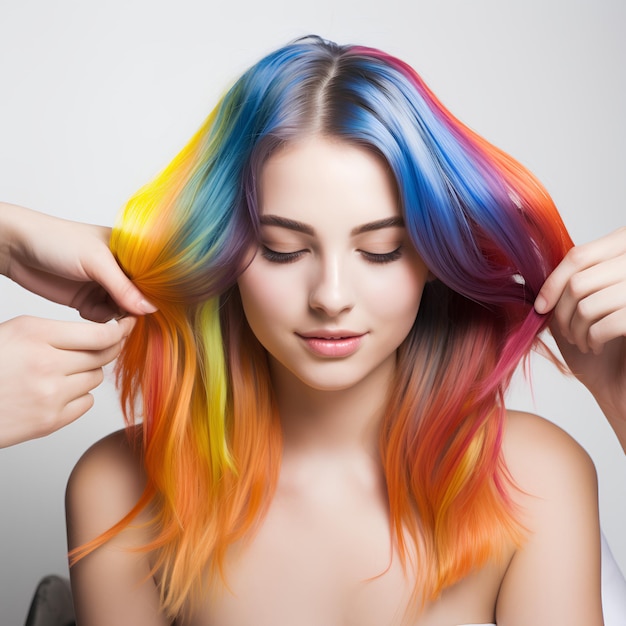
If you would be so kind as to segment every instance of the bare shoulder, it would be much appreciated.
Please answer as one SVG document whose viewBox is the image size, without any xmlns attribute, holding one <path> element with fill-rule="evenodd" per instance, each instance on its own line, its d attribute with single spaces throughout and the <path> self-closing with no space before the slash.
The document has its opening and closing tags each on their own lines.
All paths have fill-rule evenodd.
<svg viewBox="0 0 626 626">
<path fill-rule="evenodd" d="M 507 424 L 504 436 L 503 451 L 506 464 L 514 480 L 523 491 L 539 496 L 548 495 L 555 489 L 560 490 L 575 486 L 574 493 L 587 492 L 596 493 L 596 474 L 594 464 L 585 449 L 562 429 L 551 422 L 534 414 L 516 411 L 507 411 Z"/>
<path fill-rule="evenodd" d="M 571 436 L 552 423 L 535 415 L 512 411 L 508 415 L 503 444 L 504 460 L 515 486 L 510 492 L 525 531 L 525 539 L 515 552 L 502 581 L 497 606 L 497 622 L 513 626 L 567 624 L 571 626 L 600 626 L 602 622 L 600 582 L 600 535 L 597 496 L 597 482 L 595 468 L 588 454 Z"/>
<path fill-rule="evenodd" d="M 139 500 L 145 485 L 145 478 L 139 441 L 135 445 L 126 431 L 122 430 L 108 435 L 91 446 L 82 456 L 71 473 L 66 490 L 66 505 L 68 529 L 75 545 L 92 539 L 110 528 L 129 512 Z M 76 532 L 80 536 L 73 536 Z"/>
<path fill-rule="evenodd" d="M 85 548 L 89 552 L 69 568 L 77 623 L 98 626 L 129 624 L 136 626 L 170 626 L 170 622 L 161 611 L 158 585 L 154 578 L 149 551 L 141 549 L 150 544 L 149 513 L 144 509 L 126 526 L 116 533 L 106 533 L 130 513 L 141 498 L 145 483 L 140 441 L 121 431 L 107 436 L 88 449 L 76 465 L 69 480 L 66 495 L 66 506 L 68 545 L 70 550 Z M 94 539 L 100 541 L 97 548 L 91 543 Z M 104 535 L 106 541 L 99 540 Z"/>
</svg>

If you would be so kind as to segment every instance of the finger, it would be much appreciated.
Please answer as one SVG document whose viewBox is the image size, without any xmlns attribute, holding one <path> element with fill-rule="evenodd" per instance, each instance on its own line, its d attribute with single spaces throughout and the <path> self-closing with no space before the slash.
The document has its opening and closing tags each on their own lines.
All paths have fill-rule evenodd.
<svg viewBox="0 0 626 626">
<path fill-rule="evenodd" d="M 87 320 L 101 323 L 105 323 L 109 321 L 123 316 L 126 313 L 120 309 L 112 299 L 108 298 L 106 302 L 103 302 L 92 304 L 86 309 L 79 309 L 79 312 L 82 318 Z"/>
<path fill-rule="evenodd" d="M 574 274 L 607 260 L 626 254 L 626 228 L 622 228 L 598 240 L 572 248 L 546 280 L 535 301 L 535 308 L 537 312 L 543 314 L 552 310 L 561 297 L 568 282 Z"/>
<path fill-rule="evenodd" d="M 87 393 L 67 403 L 60 414 L 59 422 L 55 430 L 65 426 L 73 422 L 83 415 L 93 407 L 94 403 L 94 397 L 89 393 Z"/>
<path fill-rule="evenodd" d="M 83 318 L 95 321 L 105 321 L 125 311 L 137 315 L 143 315 L 157 310 L 130 281 L 115 262 L 111 254 L 106 251 L 88 274 L 89 279 L 74 279 L 58 275 L 36 268 L 16 264 L 11 273 L 11 279 L 31 291 L 51 301 L 72 307 L 78 310 Z"/>
<path fill-rule="evenodd" d="M 136 286 L 132 283 L 124 273 L 115 260 L 111 253 L 102 255 L 102 258 L 91 268 L 86 268 L 91 278 L 103 286 L 113 299 L 123 310 L 136 315 L 143 315 L 149 313 L 154 313 L 157 309 L 153 304 L 149 302 Z"/>
<path fill-rule="evenodd" d="M 599 349 L 598 342 L 595 333 L 597 329 L 592 333 L 592 329 L 603 320 L 621 311 L 626 311 L 626 291 L 623 284 L 619 283 L 594 292 L 590 295 L 581 299 L 577 303 L 570 323 L 569 334 L 569 340 L 577 346 L 582 352 L 586 352 L 590 349 Z"/>
<path fill-rule="evenodd" d="M 579 343 L 582 331 L 580 325 L 585 323 L 589 324 L 614 309 L 623 306 L 624 293 L 626 289 L 626 254 L 600 263 L 572 275 L 566 285 L 554 311 L 554 315 L 558 323 L 560 331 L 569 341 Z"/>
<path fill-rule="evenodd" d="M 122 316 L 124 312 L 117 304 L 103 287 L 97 283 L 91 281 L 78 287 L 71 302 L 71 306 L 79 311 L 81 317 L 88 320 L 98 322 L 105 322 Z"/>
<path fill-rule="evenodd" d="M 591 349 L 594 353 L 599 354 L 604 348 L 604 346 L 618 338 L 626 338 L 626 308 L 622 308 L 600 319 L 589 328 L 588 337 L 588 343 Z"/>
<path fill-rule="evenodd" d="M 91 350 L 95 351 L 104 350 L 117 344 L 130 333 L 135 322 L 135 318 L 126 317 L 119 320 L 112 320 L 104 324 L 89 322 L 79 322 L 47 321 L 51 327 L 50 344 L 56 348 L 66 350 Z"/>
<path fill-rule="evenodd" d="M 14 281 L 31 291 L 51 301 L 76 308 L 82 317 L 89 320 L 99 322 L 105 322 L 122 314 L 122 310 L 101 285 L 90 280 L 86 282 L 63 277 L 30 267 L 16 266 L 11 276 Z"/>
<path fill-rule="evenodd" d="M 80 372 L 66 376 L 64 383 L 65 391 L 64 396 L 64 403 L 66 404 L 76 399 L 89 393 L 101 384 L 104 379 L 104 372 L 102 368 L 97 368 L 92 370 Z"/>
<path fill-rule="evenodd" d="M 110 347 L 103 350 L 95 351 L 66 351 L 66 357 L 63 367 L 65 375 L 68 376 L 101 368 L 112 362 L 120 353 L 122 346 L 122 341 Z"/>
<path fill-rule="evenodd" d="M 58 390 L 57 421 L 63 421 L 63 416 L 66 410 L 66 407 L 81 398 L 88 395 L 104 381 L 104 373 L 102 368 L 98 368 L 90 371 L 81 372 L 63 377 L 63 380 Z"/>
<path fill-rule="evenodd" d="M 56 431 L 80 417 L 93 406 L 94 400 L 90 392 L 102 382 L 104 375 L 102 368 L 64 377 L 61 384 L 56 393 L 58 401 L 57 407 L 54 411 L 50 411 L 39 423 L 36 429 L 30 433 L 29 438 L 45 436 Z"/>
</svg>

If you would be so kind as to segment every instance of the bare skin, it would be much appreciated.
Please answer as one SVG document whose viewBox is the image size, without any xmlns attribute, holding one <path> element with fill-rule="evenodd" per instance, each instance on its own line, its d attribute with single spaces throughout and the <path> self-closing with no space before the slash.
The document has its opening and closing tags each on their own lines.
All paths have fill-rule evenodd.
<svg viewBox="0 0 626 626">
<path fill-rule="evenodd" d="M 348 626 L 402 625 L 402 610 L 410 591 L 410 579 L 405 578 L 396 556 L 391 561 L 387 507 L 378 466 L 367 454 L 342 455 L 337 449 L 335 458 L 316 459 L 313 451 L 283 465 L 276 495 L 260 529 L 248 546 L 234 546 L 227 560 L 228 591 L 219 581 L 206 590 L 206 600 L 192 618 L 176 620 L 177 626 L 226 626 L 253 623 L 258 626 L 287 624 Z M 413 622 L 414 626 L 455 626 L 468 623 L 509 625 L 601 624 L 599 577 L 599 532 L 594 468 L 586 454 L 568 435 L 543 419 L 524 413 L 510 413 L 504 448 L 506 460 L 521 491 L 515 497 L 522 508 L 530 539 L 520 550 L 510 545 L 509 555 L 502 563 L 493 563 L 448 589 Z M 163 625 L 170 623 L 159 613 L 156 581 L 148 577 L 151 557 L 126 550 L 147 541 L 148 535 L 130 528 L 71 568 L 79 624 L 98 626 L 110 624 Z M 123 433 L 116 433 L 101 441 L 86 454 L 74 472 L 67 491 L 68 537 L 70 546 L 80 545 L 108 528 L 133 506 L 142 488 L 141 461 L 127 444 Z"/>
<path fill-rule="evenodd" d="M 0 344 L 2 348 L 0 363 L 0 448 L 47 435 L 76 420 L 93 406 L 94 399 L 90 392 L 102 382 L 104 376 L 102 368 L 118 356 L 124 340 L 134 325 L 134 317 L 103 324 L 56 321 L 22 316 L 0 324 Z"/>
<path fill-rule="evenodd" d="M 626 452 L 626 226 L 595 241 L 573 248 L 544 284 L 538 298 L 537 308 L 541 313 L 554 312 L 551 328 L 564 358 L 574 374 L 593 394 Z"/>
<path fill-rule="evenodd" d="M 226 559 L 227 590 L 222 581 L 212 581 L 198 610 L 177 619 L 177 626 L 293 625 L 364 626 L 404 625 L 402 618 L 416 572 L 403 572 L 391 543 L 386 494 L 377 445 L 380 421 L 395 363 L 395 352 L 414 319 L 428 271 L 407 242 L 389 176 L 379 159 L 361 148 L 313 136 L 269 158 L 261 182 L 261 247 L 238 283 L 246 316 L 254 333 L 268 352 L 272 381 L 283 429 L 283 455 L 277 491 L 257 533 L 246 544 L 233 545 Z M 563 431 L 536 416 L 510 412 L 503 448 L 504 458 L 519 489 L 511 492 L 529 536 L 523 547 L 509 546 L 506 555 L 457 583 L 410 622 L 415 626 L 450 626 L 495 623 L 505 626 L 601 625 L 600 586 L 600 542 L 595 471 L 586 453 Z M 78 622 L 82 626 L 168 624 L 158 610 L 158 581 L 150 578 L 151 556 L 122 549 L 149 541 L 143 529 L 128 529 L 78 563 L 71 571 Z M 71 549 L 99 535 L 132 509 L 143 487 L 141 460 L 117 433 L 93 446 L 74 469 L 67 491 L 68 542 Z"/>
<path fill-rule="evenodd" d="M 84 319 L 100 322 L 106 321 L 123 313 L 142 315 L 156 310 L 124 274 L 109 250 L 110 228 L 60 219 L 21 207 L 0 202 L 0 273 L 32 292 L 53 301 L 77 309 Z"/>
<path fill-rule="evenodd" d="M 0 323 L 0 448 L 52 433 L 83 415 L 94 404 L 91 392 L 103 379 L 102 367 L 112 361 L 119 354 L 123 340 L 134 326 L 134 319 L 129 317 L 117 323 L 103 324 L 46 320 L 27 315 Z M 119 268 L 108 247 L 110 229 L 56 218 L 18 206 L 0 203 L 0 272 L 30 291 L 58 303 L 76 308 L 85 319 L 101 322 L 120 316 L 124 312 L 141 315 L 155 310 Z"/>
</svg>

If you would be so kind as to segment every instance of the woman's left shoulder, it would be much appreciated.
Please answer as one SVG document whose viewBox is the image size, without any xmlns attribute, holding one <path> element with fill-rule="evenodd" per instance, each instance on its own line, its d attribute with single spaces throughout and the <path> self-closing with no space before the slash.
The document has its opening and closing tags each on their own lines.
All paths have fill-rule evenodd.
<svg viewBox="0 0 626 626">
<path fill-rule="evenodd" d="M 515 626 L 561 624 L 576 626 L 602 625 L 600 582 L 600 536 L 595 467 L 586 451 L 568 434 L 552 423 L 533 414 L 511 411 L 507 415 L 503 446 L 503 458 L 514 485 L 509 492 L 526 536 L 508 565 L 498 597 L 496 622 Z"/>
<path fill-rule="evenodd" d="M 546 419 L 530 413 L 508 410 L 503 442 L 503 454 L 508 469 L 515 483 L 525 492 L 537 495 L 549 495 L 552 490 L 561 490 L 575 487 L 574 493 L 595 497 L 597 480 L 594 464 L 588 453 L 573 437 L 558 426 Z"/>
</svg>

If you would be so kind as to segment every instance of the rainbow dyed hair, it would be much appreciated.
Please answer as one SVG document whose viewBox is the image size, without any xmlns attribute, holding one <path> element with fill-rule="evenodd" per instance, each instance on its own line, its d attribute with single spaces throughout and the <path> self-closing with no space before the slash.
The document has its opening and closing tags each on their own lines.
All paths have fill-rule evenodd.
<svg viewBox="0 0 626 626">
<path fill-rule="evenodd" d="M 155 181 L 139 191 L 122 211 L 110 244 L 122 267 L 160 311 L 138 320 L 118 362 L 118 380 L 129 425 L 142 416 L 147 490 L 133 511 L 109 532 L 73 554 L 77 559 L 118 532 L 144 507 L 151 506 L 155 540 L 145 549 L 156 551 L 155 567 L 162 575 L 162 605 L 169 616 L 179 614 L 187 602 L 199 596 L 206 575 L 222 574 L 226 551 L 233 542 L 251 535 L 271 500 L 279 472 L 281 432 L 264 351 L 251 332 L 244 317 L 236 283 L 258 238 L 257 182 L 262 166 L 274 151 L 304 135 L 319 133 L 370 149 L 384 158 L 395 178 L 406 227 L 415 246 L 436 279 L 427 284 L 413 329 L 399 350 L 397 373 L 380 434 L 380 450 L 386 476 L 393 534 L 404 566 L 415 554 L 415 601 L 423 604 L 524 536 L 509 496 L 511 486 L 500 452 L 505 414 L 502 398 L 515 367 L 534 345 L 545 322 L 531 306 L 545 278 L 572 244 L 553 203 L 542 186 L 526 169 L 453 118 L 408 65 L 380 51 L 358 46 L 341 46 L 309 36 L 273 52 L 249 69 L 229 90 L 191 141 Z"/>
</svg>

